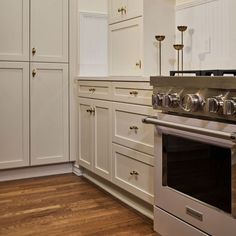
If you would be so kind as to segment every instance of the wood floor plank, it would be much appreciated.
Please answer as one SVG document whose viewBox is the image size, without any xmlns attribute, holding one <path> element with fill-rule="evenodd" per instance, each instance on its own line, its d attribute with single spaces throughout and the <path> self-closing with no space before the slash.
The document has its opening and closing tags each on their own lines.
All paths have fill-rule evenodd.
<svg viewBox="0 0 236 236">
<path fill-rule="evenodd" d="M 105 193 L 82 177 L 78 177 L 72 174 L 54 176 L 13 181 L 0 183 L 0 236 L 81 236 L 93 236 L 116 235 L 120 236 L 141 235 L 156 235 L 152 229 L 152 222 L 147 218 L 136 213 L 135 211 L 124 205 L 109 195 Z"/>
</svg>

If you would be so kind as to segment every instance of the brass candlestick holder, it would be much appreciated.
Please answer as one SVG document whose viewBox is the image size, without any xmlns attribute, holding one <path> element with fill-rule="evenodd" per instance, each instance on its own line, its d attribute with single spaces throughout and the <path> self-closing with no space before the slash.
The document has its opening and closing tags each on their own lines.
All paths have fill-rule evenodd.
<svg viewBox="0 0 236 236">
<path fill-rule="evenodd" d="M 161 61 L 162 63 L 161 59 L 162 55 L 161 56 L 162 52 L 161 49 L 162 45 L 161 47 L 162 42 L 165 38 L 165 36 L 163 35 L 159 35 L 155 36 L 156 39 L 159 43 L 159 74 L 161 77 L 162 71 L 161 66 L 162 68 L 162 64 Z"/>
<path fill-rule="evenodd" d="M 184 46 L 183 44 L 174 44 L 173 46 L 176 51 L 177 49 L 177 66 L 178 76 L 179 74 L 179 69 L 180 65 L 179 60 L 179 54 L 180 50 L 183 50 Z"/>
<path fill-rule="evenodd" d="M 184 33 L 187 29 L 187 26 L 177 26 L 177 28 L 181 33 L 181 44 L 184 45 L 184 41 L 183 37 Z M 181 69 L 183 72 L 184 67 L 183 69 L 184 65 L 184 53 L 182 48 L 181 53 Z"/>
</svg>

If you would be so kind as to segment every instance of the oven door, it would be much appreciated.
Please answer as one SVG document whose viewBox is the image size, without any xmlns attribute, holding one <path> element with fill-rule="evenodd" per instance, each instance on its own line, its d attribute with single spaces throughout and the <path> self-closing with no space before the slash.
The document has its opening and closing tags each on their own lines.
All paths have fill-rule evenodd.
<svg viewBox="0 0 236 236">
<path fill-rule="evenodd" d="M 155 118 L 146 118 L 143 122 L 156 125 L 155 136 L 155 205 L 161 209 L 191 224 L 200 229 L 213 235 L 231 235 L 236 229 L 235 211 L 236 197 L 235 189 L 236 185 L 236 163 L 235 140 L 235 134 L 217 131 L 165 121 L 159 120 Z M 220 221 L 224 222 L 224 226 L 213 224 Z"/>
</svg>

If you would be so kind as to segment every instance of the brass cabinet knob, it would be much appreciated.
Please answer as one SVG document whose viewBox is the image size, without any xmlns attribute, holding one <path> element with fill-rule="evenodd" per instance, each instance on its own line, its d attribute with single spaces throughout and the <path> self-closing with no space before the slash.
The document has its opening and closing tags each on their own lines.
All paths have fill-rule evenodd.
<svg viewBox="0 0 236 236">
<path fill-rule="evenodd" d="M 118 13 L 119 13 L 123 14 L 121 15 L 126 14 L 126 7 L 120 7 L 122 8 L 118 8 Z"/>
<path fill-rule="evenodd" d="M 34 56 L 36 53 L 36 48 L 32 48 L 32 55 Z"/>
<path fill-rule="evenodd" d="M 130 175 L 133 176 L 138 176 L 140 174 L 136 171 L 132 171 L 131 173 L 130 171 Z"/>
<path fill-rule="evenodd" d="M 142 63 L 140 59 L 138 62 L 136 62 L 135 66 L 136 64 L 136 68 L 137 66 L 140 70 L 142 67 Z"/>
<path fill-rule="evenodd" d="M 32 76 L 35 77 L 37 73 L 36 69 L 33 69 L 32 72 Z"/>
<path fill-rule="evenodd" d="M 136 91 L 130 91 L 130 95 L 132 95 L 137 96 L 138 94 L 138 92 Z"/>
</svg>

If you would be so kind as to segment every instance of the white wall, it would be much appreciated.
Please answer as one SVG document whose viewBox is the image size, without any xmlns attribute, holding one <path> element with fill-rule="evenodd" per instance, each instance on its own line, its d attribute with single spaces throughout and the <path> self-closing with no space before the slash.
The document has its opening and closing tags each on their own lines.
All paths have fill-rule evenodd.
<svg viewBox="0 0 236 236">
<path fill-rule="evenodd" d="M 108 0 L 78 0 L 78 23 L 78 38 L 77 43 L 78 47 L 77 60 L 77 75 L 90 77 L 95 76 L 107 76 L 108 72 L 108 8 Z"/>
<path fill-rule="evenodd" d="M 236 0 L 177 0 L 176 17 L 176 25 L 188 25 L 188 31 L 184 34 L 185 48 L 184 52 L 185 62 L 185 69 L 215 69 L 219 68 L 230 69 L 236 69 L 236 26 L 235 28 L 236 16 L 235 12 L 236 6 Z M 180 42 L 180 34 L 176 29 L 176 41 Z"/>
</svg>

